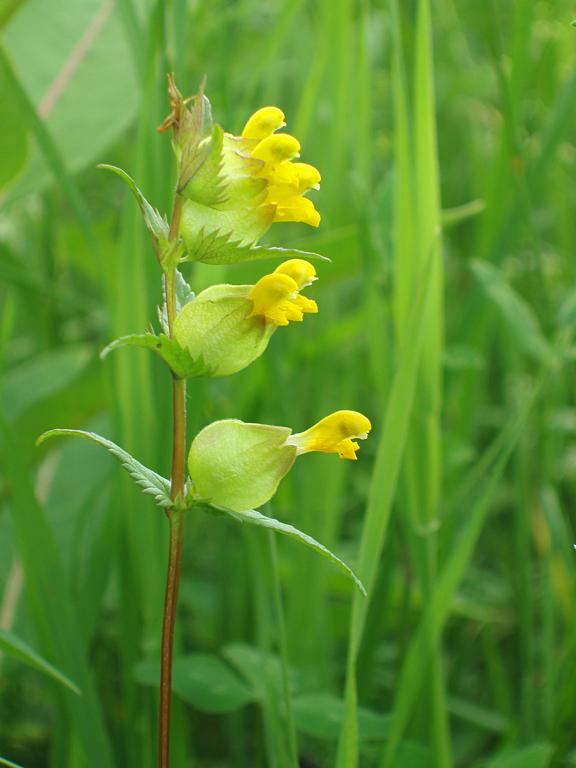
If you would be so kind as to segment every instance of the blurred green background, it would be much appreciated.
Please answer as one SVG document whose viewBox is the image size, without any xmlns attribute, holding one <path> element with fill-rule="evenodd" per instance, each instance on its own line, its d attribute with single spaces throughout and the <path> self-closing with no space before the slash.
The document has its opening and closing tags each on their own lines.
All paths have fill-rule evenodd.
<svg viewBox="0 0 576 768">
<path fill-rule="evenodd" d="M 93 429 L 109 436 L 162 474 L 169 474 L 171 429 L 169 377 L 159 361 L 141 350 L 122 350 L 101 362 L 98 351 L 117 335 L 146 329 L 160 300 L 159 271 L 134 201 L 119 180 L 94 168 L 101 161 L 125 167 L 155 207 L 169 212 L 174 179 L 169 137 L 154 130 L 168 112 L 164 76 L 173 70 L 183 92 L 193 94 L 204 74 L 216 121 L 235 134 L 262 104 L 280 105 L 303 148 L 302 157 L 322 172 L 322 190 L 314 196 L 322 227 L 275 224 L 265 239 L 273 244 L 319 251 L 333 260 L 319 265 L 314 292 L 321 312 L 276 334 L 265 356 L 231 378 L 191 380 L 188 390 L 190 436 L 215 418 L 234 417 L 303 429 L 339 407 L 363 410 L 375 426 L 355 465 L 324 454 L 301 458 L 266 511 L 317 537 L 356 568 L 370 592 L 366 601 L 333 566 L 295 544 L 209 516 L 188 516 L 177 641 L 172 765 L 240 768 L 473 766 L 477 768 L 536 768 L 576 765 L 576 618 L 573 513 L 576 473 L 576 410 L 574 401 L 576 82 L 571 4 L 549 0 L 372 0 L 171 0 L 1 0 L 0 10 L 0 652 L 0 755 L 28 768 L 147 768 L 156 760 L 157 672 L 167 539 L 165 515 L 134 488 L 109 456 L 83 441 L 34 447 L 36 435 L 55 426 Z M 195 291 L 217 282 L 255 282 L 268 264 L 226 267 L 195 266 L 186 273 Z M 47 661 L 81 688 L 81 697 L 69 690 Z"/>
</svg>

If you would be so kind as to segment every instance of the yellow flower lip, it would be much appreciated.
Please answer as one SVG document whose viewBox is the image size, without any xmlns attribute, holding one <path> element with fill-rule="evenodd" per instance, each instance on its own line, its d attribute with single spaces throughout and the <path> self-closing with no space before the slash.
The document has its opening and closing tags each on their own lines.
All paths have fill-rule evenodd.
<svg viewBox="0 0 576 768">
<path fill-rule="evenodd" d="M 311 279 L 316 279 L 314 267 L 304 260 L 294 259 L 285 262 L 272 273 L 264 276 L 255 284 L 250 292 L 249 297 L 253 304 L 252 310 L 249 317 L 262 317 L 266 322 L 276 325 L 287 325 L 291 321 L 302 322 L 304 313 L 318 313 L 318 308 L 316 302 L 298 293 L 300 289 L 311 282 Z"/>
<path fill-rule="evenodd" d="M 356 454 L 360 446 L 353 439 L 366 439 L 372 427 L 370 420 L 365 416 L 357 411 L 341 410 L 328 415 L 304 432 L 291 435 L 286 441 L 286 444 L 295 446 L 298 454 L 314 451 L 318 451 L 338 454 L 341 459 L 357 460 Z"/>
<path fill-rule="evenodd" d="M 261 140 L 271 135 L 277 130 L 285 126 L 285 117 L 282 110 L 273 106 L 266 106 L 256 111 L 248 120 L 245 125 L 241 135 L 244 138 Z"/>
<path fill-rule="evenodd" d="M 284 161 L 291 160 L 299 156 L 301 147 L 297 139 L 289 134 L 274 134 L 266 137 L 255 147 L 251 154 L 253 158 L 265 161 L 267 165 L 269 164 L 272 168 Z M 271 169 L 264 168 L 264 172 Z"/>
<path fill-rule="evenodd" d="M 318 279 L 314 266 L 309 262 L 303 259 L 289 259 L 274 270 L 276 274 L 288 274 L 296 283 L 299 290 L 310 285 Z"/>
</svg>

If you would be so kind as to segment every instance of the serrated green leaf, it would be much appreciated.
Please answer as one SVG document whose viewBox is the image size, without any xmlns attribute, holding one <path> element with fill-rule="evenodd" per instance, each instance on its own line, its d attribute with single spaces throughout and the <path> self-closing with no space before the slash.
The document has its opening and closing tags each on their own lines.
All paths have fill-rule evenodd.
<svg viewBox="0 0 576 768">
<path fill-rule="evenodd" d="M 541 330 L 539 322 L 531 306 L 509 285 L 501 271 L 488 262 L 477 260 L 471 262 L 471 270 L 488 296 L 496 305 L 506 321 L 511 332 L 521 348 L 539 362 L 550 365 L 555 355 L 548 341 Z"/>
<path fill-rule="evenodd" d="M 47 661 L 25 642 L 12 633 L 4 629 L 0 628 L 0 649 L 21 661 L 45 674 L 71 690 L 77 694 L 81 693 L 77 685 L 73 682 L 65 675 Z"/>
<path fill-rule="evenodd" d="M 132 192 L 137 202 L 140 209 L 146 226 L 157 244 L 160 252 L 164 251 L 168 244 L 169 227 L 165 218 L 149 203 L 140 190 L 133 179 L 122 168 L 107 164 L 98 164 L 98 168 L 112 172 L 121 178 L 128 186 Z"/>
<path fill-rule="evenodd" d="M 284 535 L 288 536 L 297 540 L 330 560 L 345 573 L 348 577 L 352 579 L 362 594 L 366 597 L 366 591 L 362 583 L 349 566 L 323 545 L 310 536 L 291 525 L 266 516 L 256 510 L 248 510 L 241 512 L 235 512 L 222 508 L 217 509 L 226 513 L 231 517 L 240 522 L 270 529 Z"/>
<path fill-rule="evenodd" d="M 233 235 L 229 232 L 216 231 L 208 232 L 200 230 L 194 238 L 193 247 L 187 242 L 188 253 L 181 261 L 198 261 L 209 264 L 220 265 L 271 258 L 288 260 L 293 258 L 310 259 L 317 259 L 330 262 L 330 259 L 317 253 L 271 246 L 259 246 L 247 245 L 238 240 L 233 239 Z"/>
<path fill-rule="evenodd" d="M 175 269 L 176 297 L 176 313 L 178 313 L 184 306 L 195 298 L 195 294 L 191 287 L 178 269 Z M 163 332 L 168 336 L 169 330 L 168 316 L 166 304 L 166 277 L 164 274 L 163 279 L 163 301 L 162 306 L 157 307 L 159 322 Z"/>
<path fill-rule="evenodd" d="M 170 497 L 170 481 L 159 475 L 139 462 L 130 454 L 111 441 L 101 436 L 91 432 L 72 429 L 53 429 L 43 433 L 37 440 L 35 444 L 39 445 L 48 439 L 61 436 L 74 436 L 90 440 L 105 448 L 118 459 L 124 468 L 144 493 L 152 496 L 158 505 L 167 508 L 174 505 Z"/>
<path fill-rule="evenodd" d="M 161 357 L 177 378 L 192 378 L 206 375 L 210 375 L 210 370 L 206 365 L 202 357 L 194 359 L 186 349 L 181 346 L 178 342 L 162 333 L 158 335 L 150 333 L 133 334 L 118 338 L 102 350 L 101 357 L 105 357 L 112 351 L 119 348 L 130 346 L 135 346 L 151 350 Z"/>
<path fill-rule="evenodd" d="M 176 280 L 176 307 L 177 313 L 184 306 L 195 298 L 195 294 L 191 287 L 186 280 L 180 271 L 176 270 L 175 274 Z"/>
</svg>

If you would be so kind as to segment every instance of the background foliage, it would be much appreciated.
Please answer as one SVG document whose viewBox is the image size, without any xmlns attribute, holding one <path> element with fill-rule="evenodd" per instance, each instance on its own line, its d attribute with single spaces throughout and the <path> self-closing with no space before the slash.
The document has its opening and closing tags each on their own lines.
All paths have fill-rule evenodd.
<svg viewBox="0 0 576 768">
<path fill-rule="evenodd" d="M 190 434 L 216 418 L 234 417 L 303 428 L 340 406 L 366 411 L 375 426 L 355 466 L 321 454 L 300 460 L 271 504 L 273 514 L 305 530 L 355 565 L 370 591 L 366 602 L 332 566 L 293 543 L 206 516 L 188 518 L 175 681 L 174 766 L 298 766 L 361 766 L 533 768 L 575 765 L 576 654 L 574 520 L 576 410 L 573 397 L 576 239 L 574 31 L 567 4 L 550 1 L 434 2 L 372 0 L 173 1 L 127 0 L 4 0 L 0 5 L 0 371 L 0 754 L 29 768 L 155 765 L 156 680 L 168 529 L 160 511 L 136 492 L 107 455 L 84 442 L 34 448 L 36 435 L 54 426 L 97 429 L 165 475 L 170 461 L 169 383 L 160 362 L 140 350 L 119 351 L 101 363 L 97 353 L 114 335 L 145 330 L 160 298 L 158 270 L 136 207 L 120 181 L 95 170 L 97 161 L 125 166 L 154 206 L 168 209 L 172 186 L 169 140 L 154 131 L 166 113 L 165 72 L 174 70 L 181 89 L 192 93 L 205 72 L 216 119 L 235 133 L 258 105 L 279 104 L 303 146 L 303 159 L 320 167 L 324 181 L 316 202 L 324 220 L 316 233 L 300 225 L 273 226 L 268 242 L 324 252 L 334 263 L 320 266 L 319 315 L 276 334 L 266 355 L 245 371 L 224 380 L 192 380 L 189 387 Z M 199 266 L 187 273 L 196 291 L 214 282 L 253 282 L 263 265 Z"/>
</svg>

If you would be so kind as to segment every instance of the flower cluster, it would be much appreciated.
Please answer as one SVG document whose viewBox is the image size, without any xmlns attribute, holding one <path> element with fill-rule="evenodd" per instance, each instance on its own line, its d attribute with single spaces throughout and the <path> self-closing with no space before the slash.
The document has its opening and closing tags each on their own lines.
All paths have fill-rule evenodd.
<svg viewBox="0 0 576 768">
<path fill-rule="evenodd" d="M 278 131 L 286 125 L 283 111 L 271 105 L 257 110 L 247 121 L 239 137 L 213 126 L 209 134 L 191 144 L 193 150 L 183 153 L 186 170 L 180 170 L 181 190 L 184 199 L 181 232 L 188 259 L 224 263 L 221 255 L 206 257 L 206 242 L 219 243 L 224 250 L 234 243 L 241 251 L 248 242 L 252 246 L 273 222 L 301 222 L 317 227 L 321 218 L 307 192 L 319 188 L 320 172 L 310 164 L 296 161 L 302 149 L 296 137 Z M 311 451 L 336 452 L 341 458 L 355 460 L 359 445 L 355 440 L 365 438 L 372 427 L 367 417 L 354 411 L 337 411 L 304 432 L 293 434 L 290 428 L 226 420 L 213 423 L 197 434 L 190 449 L 188 466 L 192 483 L 192 499 L 237 512 L 262 505 L 269 500 L 298 455 Z M 174 339 L 195 359 L 201 358 L 212 376 L 226 376 L 243 369 L 263 353 L 277 327 L 302 321 L 305 314 L 318 312 L 317 302 L 301 292 L 318 280 L 315 267 L 306 258 L 289 258 L 252 285 L 215 285 L 203 291 L 181 308 L 174 325 Z M 189 158 L 196 157 L 196 166 Z"/>
<path fill-rule="evenodd" d="M 265 106 L 250 116 L 239 135 L 228 133 L 212 120 L 210 104 L 202 93 L 185 101 L 171 79 L 169 85 L 171 112 L 159 130 L 172 127 L 177 169 L 176 212 L 171 225 L 150 205 L 125 171 L 106 165 L 128 183 L 139 204 L 164 273 L 165 303 L 159 314 L 163 332 L 131 335 L 114 341 L 107 350 L 130 344 L 141 345 L 158 353 L 169 366 L 176 380 L 202 375 L 227 376 L 241 371 L 263 354 L 276 330 L 318 312 L 318 304 L 306 293 L 319 278 L 311 259 L 323 259 L 318 254 L 257 244 L 273 222 L 301 222 L 317 228 L 321 218 L 308 194 L 320 186 L 320 172 L 312 165 L 299 161 L 301 146 L 297 138 L 280 130 L 286 125 L 283 111 L 274 106 Z M 290 428 L 231 420 L 218 421 L 204 428 L 191 443 L 188 460 L 189 477 L 185 499 L 178 499 L 178 504 L 209 506 L 236 514 L 267 503 L 299 454 L 315 451 L 334 453 L 344 459 L 355 460 L 359 445 L 357 440 L 366 438 L 371 428 L 370 421 L 357 411 L 343 410 L 330 414 L 304 432 L 294 433 Z M 195 295 L 177 267 L 184 262 L 227 264 L 266 258 L 281 260 L 278 266 L 260 277 L 253 285 L 216 284 Z"/>
</svg>

